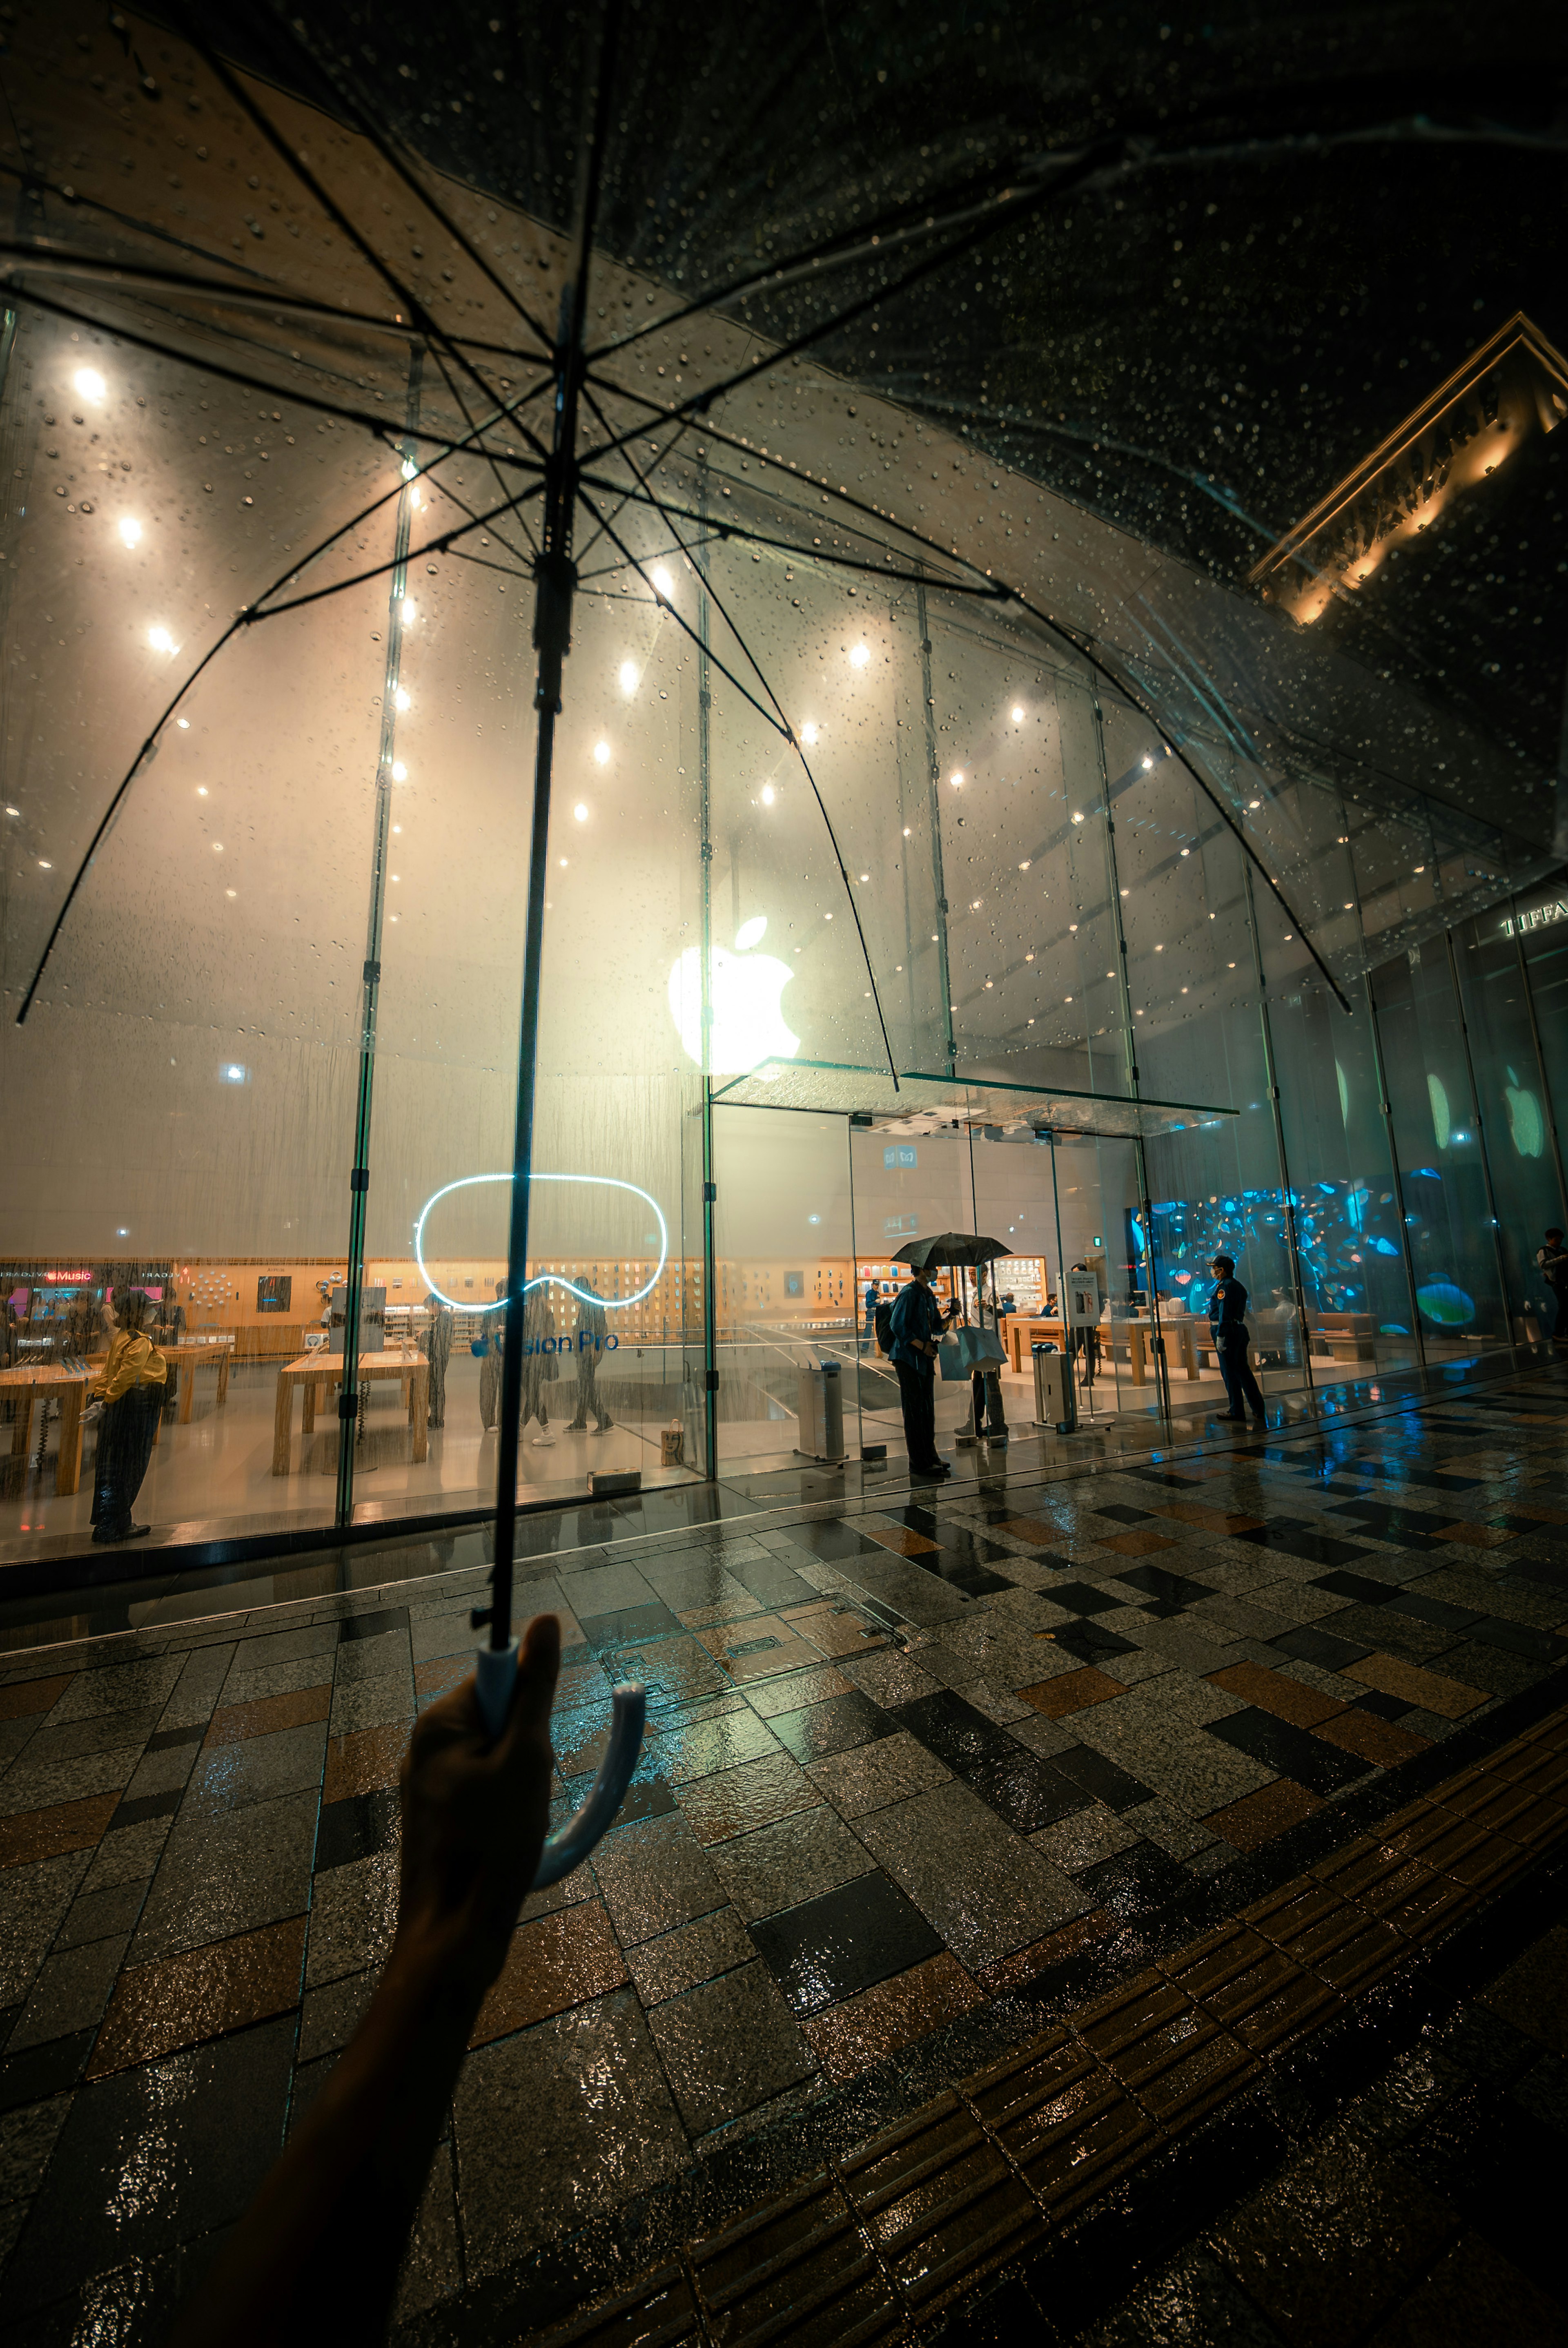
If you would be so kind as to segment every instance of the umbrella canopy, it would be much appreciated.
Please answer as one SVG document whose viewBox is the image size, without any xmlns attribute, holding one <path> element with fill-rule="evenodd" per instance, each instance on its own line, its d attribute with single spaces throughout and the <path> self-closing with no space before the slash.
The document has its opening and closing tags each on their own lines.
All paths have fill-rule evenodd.
<svg viewBox="0 0 1568 2348">
<path fill-rule="evenodd" d="M 30 97 L 7 161 L 18 208 L 0 253 L 0 439 L 10 502 L 0 597 L 13 672 L 0 730 L 7 1032 L 1 1081 L 15 1128 L 40 1137 L 27 1212 L 40 1232 L 74 1196 L 82 1226 L 167 1252 L 225 1212 L 224 1247 L 346 1264 L 345 1391 L 354 1388 L 363 1268 L 463 1174 L 446 1244 L 493 1255 L 498 1233 L 458 1218 L 506 1209 L 507 1376 L 497 1455 L 497 1643 L 507 1624 L 525 1272 L 564 1197 L 602 1214 L 682 1185 L 688 1108 L 645 1115 L 660 1090 L 795 1063 L 824 1077 L 978 1069 L 1090 1095 L 1195 1101 L 1215 1018 L 1266 943 L 1271 987 L 1348 1016 L 1360 974 L 1552 870 L 1561 668 L 1556 533 L 1522 524 L 1568 452 L 1562 326 L 1513 319 L 1554 293 L 1563 139 L 1537 30 L 1427 4 L 1365 11 L 1290 64 L 1268 12 L 1185 27 L 1148 10 L 1102 17 L 844 6 L 828 19 L 765 0 L 728 39 L 667 0 L 497 16 L 460 0 L 433 39 L 426 12 L 327 1 L 144 16 L 61 0 L 6 36 Z M 56 1104 L 62 1064 L 117 1143 L 94 1169 Z M 1000 1243 L 948 1234 L 904 1260 L 978 1264 Z M 577 1251 L 661 1253 L 641 1214 Z M 1285 595 L 1327 578 L 1333 604 L 1303 620 Z M 336 1512 L 351 1521 L 355 1445 L 343 1444 Z M 555 1161 L 596 1189 L 508 1179 Z"/>
<path fill-rule="evenodd" d="M 896 1254 L 892 1261 L 907 1262 L 916 1268 L 975 1268 L 1008 1256 L 1011 1251 L 1006 1245 L 993 1239 L 969 1234 L 948 1232 L 910 1241 Z"/>
</svg>

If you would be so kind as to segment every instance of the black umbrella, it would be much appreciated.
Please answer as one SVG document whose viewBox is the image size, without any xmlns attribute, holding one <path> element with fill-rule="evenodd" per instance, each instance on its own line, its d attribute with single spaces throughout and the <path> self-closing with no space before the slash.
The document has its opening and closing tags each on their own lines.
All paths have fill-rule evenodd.
<svg viewBox="0 0 1568 2348">
<path fill-rule="evenodd" d="M 1011 1252 L 1000 1241 L 975 1235 L 948 1232 L 910 1241 L 896 1254 L 892 1261 L 906 1262 L 916 1268 L 971 1268 L 991 1262 Z"/>
</svg>

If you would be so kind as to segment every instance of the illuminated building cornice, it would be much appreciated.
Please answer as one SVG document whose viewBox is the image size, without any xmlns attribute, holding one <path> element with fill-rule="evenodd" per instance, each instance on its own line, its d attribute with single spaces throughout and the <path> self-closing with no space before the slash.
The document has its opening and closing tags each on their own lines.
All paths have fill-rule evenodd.
<svg viewBox="0 0 1568 2348">
<path fill-rule="evenodd" d="M 1526 440 L 1551 431 L 1568 415 L 1568 362 L 1522 311 L 1506 323 L 1253 567 L 1247 580 L 1304 625 L 1316 621 L 1337 596 L 1349 596 L 1369 579 L 1394 549 L 1423 533 L 1457 496 L 1494 472 Z"/>
</svg>

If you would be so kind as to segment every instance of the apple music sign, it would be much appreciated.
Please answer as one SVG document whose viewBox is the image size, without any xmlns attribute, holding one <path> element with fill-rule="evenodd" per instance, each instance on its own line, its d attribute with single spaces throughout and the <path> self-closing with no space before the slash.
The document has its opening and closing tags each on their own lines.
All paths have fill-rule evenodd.
<svg viewBox="0 0 1568 2348">
<path fill-rule="evenodd" d="M 794 973 L 784 961 L 753 951 L 767 932 L 766 917 L 756 916 L 741 926 L 733 951 L 716 945 L 712 948 L 710 983 L 711 1024 L 706 1065 L 709 1075 L 744 1075 L 771 1060 L 794 1058 L 801 1039 L 789 1029 L 781 1012 L 780 997 Z M 669 1008 L 686 1053 L 700 1067 L 704 1065 L 702 1027 L 702 982 L 701 948 L 692 946 L 682 953 L 671 970 L 668 985 Z"/>
</svg>

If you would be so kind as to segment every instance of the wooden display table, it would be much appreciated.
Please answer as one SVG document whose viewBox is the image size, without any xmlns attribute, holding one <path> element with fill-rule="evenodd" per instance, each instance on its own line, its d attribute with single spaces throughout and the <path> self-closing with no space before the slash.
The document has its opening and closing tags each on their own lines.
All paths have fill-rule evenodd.
<svg viewBox="0 0 1568 2348">
<path fill-rule="evenodd" d="M 190 1424 L 192 1416 L 195 1373 L 198 1367 L 213 1367 L 218 1373 L 215 1407 L 221 1409 L 226 1403 L 230 1370 L 234 1353 L 234 1338 L 231 1336 L 214 1343 L 186 1340 L 157 1346 L 179 1383 L 178 1423 Z M 104 1354 L 87 1356 L 93 1375 L 100 1375 L 108 1356 Z M 156 1446 L 161 1424 L 161 1415 L 153 1438 Z"/>
<path fill-rule="evenodd" d="M 16 1412 L 11 1455 L 25 1461 L 28 1452 L 34 1393 L 43 1388 L 46 1398 L 56 1392 L 61 1405 L 60 1439 L 55 1482 L 56 1495 L 75 1495 L 79 1484 L 83 1445 L 83 1404 L 91 1374 L 86 1370 L 70 1370 L 56 1365 L 38 1365 L 0 1371 L 0 1395 L 15 1397 Z"/>
<path fill-rule="evenodd" d="M 1131 1319 L 1109 1324 L 1112 1343 L 1126 1337 L 1132 1383 L 1140 1386 L 1145 1383 L 1147 1364 L 1153 1356 L 1154 1329 L 1153 1321 Z M 1189 1381 L 1195 1381 L 1199 1375 L 1194 1320 L 1189 1316 L 1161 1318 L 1160 1334 L 1165 1340 L 1167 1363 L 1178 1356 Z"/>
<path fill-rule="evenodd" d="M 279 1368 L 272 1474 L 282 1477 L 290 1473 L 293 1395 L 296 1388 L 303 1388 L 302 1434 L 314 1432 L 317 1388 L 337 1389 L 341 1380 L 342 1355 L 321 1351 L 301 1356 Z M 360 1382 L 400 1380 L 412 1426 L 411 1458 L 417 1464 L 427 1459 L 429 1363 L 423 1354 L 410 1348 L 362 1355 L 357 1370 Z"/>
</svg>

